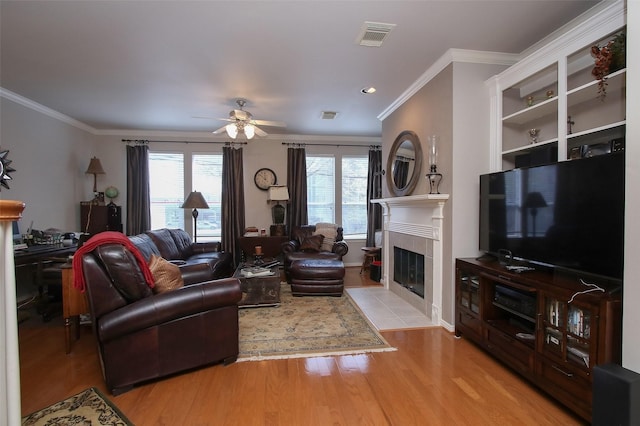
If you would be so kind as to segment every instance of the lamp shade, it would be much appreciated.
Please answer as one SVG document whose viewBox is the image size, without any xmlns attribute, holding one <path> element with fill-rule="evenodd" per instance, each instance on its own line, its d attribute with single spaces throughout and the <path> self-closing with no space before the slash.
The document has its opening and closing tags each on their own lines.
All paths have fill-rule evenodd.
<svg viewBox="0 0 640 426">
<path fill-rule="evenodd" d="M 209 207 L 201 192 L 193 191 L 189 195 L 180 208 L 194 208 L 209 209 Z"/>
<path fill-rule="evenodd" d="M 282 185 L 275 185 L 269 187 L 268 192 L 268 201 L 285 201 L 289 200 L 289 195 L 287 186 Z"/>
<path fill-rule="evenodd" d="M 91 157 L 90 163 L 85 173 L 88 174 L 105 174 L 105 172 L 102 166 L 100 161 L 97 157 L 93 157 L 92 159 Z"/>
<path fill-rule="evenodd" d="M 543 196 L 540 192 L 529 192 L 526 196 L 523 207 L 528 208 L 538 208 L 547 207 L 547 204 Z"/>
<path fill-rule="evenodd" d="M 255 133 L 255 126 L 251 124 L 246 124 L 243 129 L 246 137 L 248 138 L 246 139 L 251 139 L 254 137 Z"/>
<path fill-rule="evenodd" d="M 238 133 L 238 129 L 235 123 L 230 123 L 225 126 L 226 131 L 229 137 L 230 137 L 233 139 L 235 139 L 237 137 Z"/>
</svg>

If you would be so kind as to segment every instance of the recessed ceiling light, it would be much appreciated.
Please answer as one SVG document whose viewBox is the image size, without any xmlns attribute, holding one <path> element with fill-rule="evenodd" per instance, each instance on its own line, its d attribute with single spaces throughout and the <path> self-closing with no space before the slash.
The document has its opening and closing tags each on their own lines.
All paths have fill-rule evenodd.
<svg viewBox="0 0 640 426">
<path fill-rule="evenodd" d="M 372 94 L 376 92 L 376 88 L 371 86 L 372 87 L 365 87 L 361 89 L 361 93 L 366 94 Z"/>
</svg>

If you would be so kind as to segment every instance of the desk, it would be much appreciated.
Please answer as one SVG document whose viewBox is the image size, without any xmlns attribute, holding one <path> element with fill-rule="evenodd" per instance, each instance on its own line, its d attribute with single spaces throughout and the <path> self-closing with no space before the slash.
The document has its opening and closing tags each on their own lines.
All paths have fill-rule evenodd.
<svg viewBox="0 0 640 426">
<path fill-rule="evenodd" d="M 66 258 L 77 250 L 77 245 L 68 246 L 64 246 L 60 244 L 53 244 L 51 245 L 34 245 L 27 248 L 28 249 L 14 251 L 14 259 L 15 267 L 22 267 L 32 265 L 36 266 L 35 284 L 37 285 L 41 294 L 43 286 L 42 275 L 43 263 L 49 261 L 53 258 L 60 259 Z"/>
<path fill-rule="evenodd" d="M 281 245 L 289 241 L 289 237 L 285 236 L 258 236 L 254 237 L 238 237 L 238 243 L 243 253 L 243 259 L 251 258 L 255 255 L 255 246 L 261 246 L 263 254 L 265 258 L 276 258 L 280 256 L 282 252 Z"/>
<path fill-rule="evenodd" d="M 53 244 L 51 245 L 36 245 L 28 247 L 27 249 L 14 251 L 14 256 L 15 266 L 22 266 L 32 264 L 37 264 L 52 257 L 59 258 L 64 258 L 74 253 L 77 249 L 76 245 L 70 246 L 65 246 L 58 244 Z"/>
<path fill-rule="evenodd" d="M 71 264 L 69 263 L 62 266 L 62 291 L 63 313 L 65 332 L 65 343 L 66 353 L 69 354 L 71 349 L 71 322 L 75 327 L 75 340 L 78 340 L 80 336 L 80 314 L 84 314 L 89 312 L 88 303 L 86 293 L 82 293 L 73 286 L 73 270 Z"/>
</svg>

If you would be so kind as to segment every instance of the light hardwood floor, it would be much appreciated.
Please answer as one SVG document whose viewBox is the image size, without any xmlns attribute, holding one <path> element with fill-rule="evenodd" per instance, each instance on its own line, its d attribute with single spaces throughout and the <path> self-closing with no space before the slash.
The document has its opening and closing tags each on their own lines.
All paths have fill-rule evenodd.
<svg viewBox="0 0 640 426">
<path fill-rule="evenodd" d="M 147 384 L 110 399 L 136 426 L 155 425 L 578 425 L 584 423 L 544 394 L 463 338 L 459 339 L 441 328 L 383 332 L 385 338 L 398 351 L 358 355 L 236 363 L 229 366 L 216 365 Z M 25 415 L 93 386 L 109 396 L 102 379 L 94 341 L 89 328 L 83 328 L 81 339 L 75 342 L 70 355 L 65 355 L 63 326 L 60 317 L 45 325 L 37 316 L 19 325 L 22 399 L 22 411 Z M 348 268 L 346 286 L 377 285 L 359 274 L 359 268 Z"/>
</svg>

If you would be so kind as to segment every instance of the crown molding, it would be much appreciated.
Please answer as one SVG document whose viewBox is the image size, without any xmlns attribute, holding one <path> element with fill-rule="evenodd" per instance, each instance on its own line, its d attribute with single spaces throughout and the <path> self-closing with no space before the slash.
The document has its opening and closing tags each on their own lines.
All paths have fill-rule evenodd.
<svg viewBox="0 0 640 426">
<path fill-rule="evenodd" d="M 462 63 L 470 63 L 500 65 L 510 66 L 518 62 L 521 57 L 519 54 L 513 54 L 460 49 L 449 49 L 437 60 L 398 98 L 393 103 L 376 117 L 381 121 L 386 118 L 414 95 L 434 78 L 450 64 L 455 62 Z"/>
<path fill-rule="evenodd" d="M 86 124 L 61 113 L 36 102 L 1 87 L 0 88 L 0 97 L 4 98 L 50 117 L 92 134 L 97 134 L 97 130 Z"/>
<path fill-rule="evenodd" d="M 4 98 L 47 116 L 97 136 L 111 136 L 146 139 L 151 138 L 174 138 L 197 139 L 219 142 L 232 141 L 225 135 L 217 136 L 208 131 L 200 132 L 176 131 L 142 130 L 120 129 L 96 129 L 86 124 L 45 106 L 6 89 L 0 87 L 0 97 Z M 278 134 L 270 134 L 263 138 L 258 138 L 254 140 L 275 140 L 296 143 L 312 142 L 344 143 L 346 142 L 368 144 L 381 143 L 381 137 L 335 136 Z"/>
</svg>

